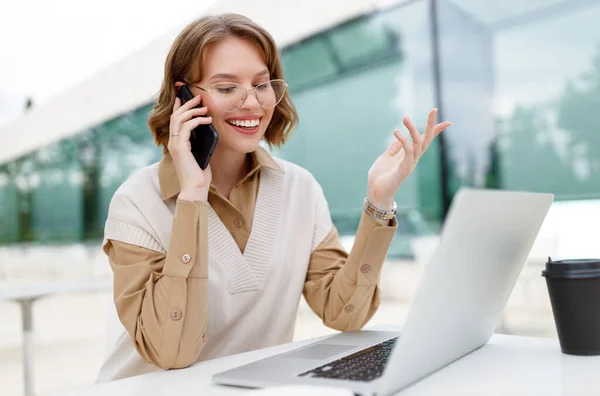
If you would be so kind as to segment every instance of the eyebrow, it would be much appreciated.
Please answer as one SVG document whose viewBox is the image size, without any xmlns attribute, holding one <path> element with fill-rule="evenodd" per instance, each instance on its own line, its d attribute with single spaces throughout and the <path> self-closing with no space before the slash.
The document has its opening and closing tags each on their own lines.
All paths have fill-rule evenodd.
<svg viewBox="0 0 600 396">
<path fill-rule="evenodd" d="M 209 79 L 211 80 L 221 78 L 225 78 L 234 79 L 239 78 L 235 75 L 226 73 L 219 73 L 214 75 Z M 255 75 L 254 77 L 256 77 L 269 74 L 269 70 L 267 69 L 265 69 Z"/>
</svg>

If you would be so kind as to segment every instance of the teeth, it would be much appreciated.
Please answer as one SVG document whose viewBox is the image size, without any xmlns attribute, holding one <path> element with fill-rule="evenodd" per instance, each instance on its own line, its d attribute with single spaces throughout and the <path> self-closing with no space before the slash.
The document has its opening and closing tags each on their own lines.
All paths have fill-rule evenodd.
<svg viewBox="0 0 600 396">
<path fill-rule="evenodd" d="M 250 128 L 259 125 L 259 121 L 258 119 L 255 119 L 251 120 L 232 120 L 226 121 L 229 123 L 236 126 L 246 127 Z"/>
</svg>

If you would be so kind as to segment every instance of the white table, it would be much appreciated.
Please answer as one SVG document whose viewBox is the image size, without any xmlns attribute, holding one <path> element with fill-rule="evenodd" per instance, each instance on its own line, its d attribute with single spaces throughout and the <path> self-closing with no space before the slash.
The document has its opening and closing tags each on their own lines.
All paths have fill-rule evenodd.
<svg viewBox="0 0 600 396">
<path fill-rule="evenodd" d="M 0 301 L 6 300 L 14 302 L 19 304 L 21 312 L 23 339 L 23 362 L 24 396 L 33 396 L 34 392 L 33 387 L 33 324 L 32 311 L 33 303 L 39 299 L 50 295 L 59 293 L 106 290 L 110 290 L 112 286 L 112 282 L 108 280 L 74 280 L 72 281 L 61 281 L 45 283 L 34 283 L 22 285 L 0 290 Z"/>
<path fill-rule="evenodd" d="M 487 345 L 405 389 L 400 395 L 546 395 L 600 395 L 600 356 L 592 357 L 569 356 L 561 353 L 557 340 L 495 334 Z M 203 362 L 186 369 L 158 372 L 97 385 L 69 392 L 63 396 L 142 396 L 233 395 L 247 393 L 244 389 L 213 385 L 211 379 L 213 374 L 259 359 L 296 348 L 313 341 L 308 340 Z"/>
</svg>

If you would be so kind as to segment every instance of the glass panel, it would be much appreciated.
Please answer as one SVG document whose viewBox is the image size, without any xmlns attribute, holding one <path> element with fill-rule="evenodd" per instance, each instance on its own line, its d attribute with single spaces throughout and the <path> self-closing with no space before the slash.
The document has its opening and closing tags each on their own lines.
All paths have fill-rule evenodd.
<svg viewBox="0 0 600 396">
<path fill-rule="evenodd" d="M 15 202 L 15 217 L 8 216 L 9 222 L 15 225 L 15 229 L 7 234 L 11 235 L 15 235 L 17 241 L 30 241 L 34 239 L 33 220 L 33 198 L 34 190 L 39 181 L 39 173 L 40 165 L 35 155 L 29 154 L 6 164 L 3 166 L 5 178 L 7 182 L 5 193 L 9 195 L 9 203 L 11 194 Z"/>
<path fill-rule="evenodd" d="M 334 76 L 339 72 L 338 68 L 333 61 L 330 51 L 325 42 L 320 38 L 313 38 L 288 49 L 282 50 L 282 62 L 285 73 L 285 78 L 289 85 L 291 90 L 304 86 L 312 82 L 319 81 Z"/>
<path fill-rule="evenodd" d="M 31 156 L 37 166 L 30 175 L 28 181 L 32 189 L 31 205 L 32 211 L 31 227 L 32 231 L 32 240 L 44 242 L 48 241 L 79 240 L 82 236 L 83 215 L 82 210 L 82 174 L 79 159 L 79 152 L 76 140 L 66 140 L 40 150 Z"/>
<path fill-rule="evenodd" d="M 98 127 L 93 131 L 98 149 L 100 169 L 98 199 L 98 227 L 103 230 L 111 199 L 118 187 L 134 172 L 143 167 L 159 161 L 162 156 L 162 149 L 157 147 L 154 142 L 153 137 L 147 125 L 147 119 L 152 106 L 148 105 L 110 121 Z"/>
<path fill-rule="evenodd" d="M 341 234 L 354 234 L 362 211 L 362 203 L 365 195 L 367 172 L 372 163 L 394 140 L 392 129 L 402 127 L 402 116 L 408 113 L 421 128 L 425 123 L 427 112 L 433 105 L 433 83 L 427 6 L 426 2 L 420 2 L 375 15 L 366 26 L 361 20 L 361 28 L 384 32 L 392 29 L 399 38 L 397 52 L 403 54 L 400 60 L 362 70 L 292 94 L 300 116 L 300 125 L 290 140 L 277 155 L 307 168 L 323 186 L 334 222 Z M 425 232 L 427 227 L 424 217 L 435 223 L 440 219 L 440 197 L 436 149 L 434 145 L 422 160 L 416 173 L 405 182 L 396 198 L 402 223 L 389 255 L 394 256 L 410 254 L 409 237 L 417 232 Z M 346 35 L 347 43 L 337 42 L 341 46 L 351 46 L 352 35 Z"/>
<path fill-rule="evenodd" d="M 469 18 L 475 19 L 486 25 L 509 23 L 514 19 L 530 13 L 539 15 L 547 10 L 568 7 L 570 3 L 574 4 L 579 3 L 583 3 L 579 0 L 529 0 L 525 1 L 521 0 L 484 1 L 478 0 L 449 0 L 454 6 L 454 8 L 459 10 Z"/>
<path fill-rule="evenodd" d="M 159 160 L 163 151 L 156 147 L 147 126 L 147 119 L 151 104 L 135 111 L 122 115 L 99 126 L 0 166 L 0 198 L 3 204 L 0 210 L 0 243 L 33 241 L 38 242 L 67 241 L 102 238 L 109 204 L 113 194 L 121 183 L 135 171 Z"/>
<path fill-rule="evenodd" d="M 589 2 L 563 2 L 561 12 L 543 12 L 539 8 L 526 19 L 511 23 L 508 28 L 491 27 L 456 7 L 456 1 L 439 0 L 442 107 L 445 117 L 454 123 L 447 136 L 451 169 L 451 193 L 462 185 L 471 185 L 554 193 L 557 199 L 600 197 L 600 133 L 600 119 L 596 110 L 600 104 L 600 32 L 595 26 L 600 13 L 600 4 Z"/>
<path fill-rule="evenodd" d="M 439 1 L 438 6 L 441 96 L 441 117 L 453 123 L 452 127 L 444 134 L 447 152 L 447 170 L 450 196 L 462 185 L 495 187 L 493 178 L 489 177 L 490 161 L 490 148 L 494 138 L 493 93 L 493 67 L 492 52 L 493 34 L 481 22 L 464 13 L 451 2 Z"/>
<path fill-rule="evenodd" d="M 597 21 L 600 16 L 600 3 L 588 6 L 537 20 L 496 33 L 494 58 L 496 73 L 497 106 L 496 110 L 501 138 L 500 176 L 504 187 L 555 193 L 557 199 L 600 197 L 600 69 L 600 31 L 597 27 Z"/>
<path fill-rule="evenodd" d="M 7 164 L 0 167 L 0 201 L 3 205 L 0 205 L 0 244 L 10 243 L 18 241 L 18 211 L 19 207 L 18 206 L 16 187 L 14 181 L 9 172 Z"/>
<path fill-rule="evenodd" d="M 345 67 L 349 67 L 375 61 L 381 58 L 386 58 L 394 55 L 401 48 L 398 42 L 400 38 L 396 30 L 387 23 L 376 23 L 382 19 L 370 17 L 362 19 L 334 30 L 328 36 L 335 50 L 336 55 Z"/>
</svg>

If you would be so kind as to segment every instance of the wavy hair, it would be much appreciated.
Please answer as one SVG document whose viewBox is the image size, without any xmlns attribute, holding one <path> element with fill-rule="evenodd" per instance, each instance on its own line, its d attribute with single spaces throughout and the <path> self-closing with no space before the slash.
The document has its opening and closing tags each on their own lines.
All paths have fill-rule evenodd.
<svg viewBox="0 0 600 396">
<path fill-rule="evenodd" d="M 182 30 L 176 38 L 166 58 L 163 82 L 156 101 L 148 120 L 148 124 L 153 134 L 156 144 L 163 147 L 166 152 L 169 135 L 170 118 L 176 97 L 175 81 L 183 81 L 191 84 L 201 81 L 203 77 L 203 57 L 207 46 L 224 40 L 230 37 L 237 37 L 249 40 L 257 45 L 262 51 L 265 63 L 272 79 L 283 79 L 283 72 L 280 58 L 275 41 L 267 31 L 245 16 L 229 13 L 218 15 L 202 17 L 191 23 Z M 275 107 L 273 115 L 264 137 L 270 147 L 280 147 L 287 139 L 298 122 L 298 114 L 287 91 L 280 103 Z"/>
</svg>

